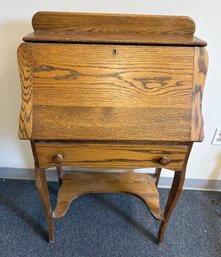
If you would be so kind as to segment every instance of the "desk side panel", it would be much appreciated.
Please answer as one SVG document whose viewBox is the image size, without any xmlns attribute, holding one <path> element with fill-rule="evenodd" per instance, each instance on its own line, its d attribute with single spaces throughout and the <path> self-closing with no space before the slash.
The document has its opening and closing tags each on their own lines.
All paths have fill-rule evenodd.
<svg viewBox="0 0 221 257">
<path fill-rule="evenodd" d="M 17 56 L 19 72 L 20 77 L 21 89 L 21 106 L 19 120 L 19 126 L 18 135 L 20 139 L 30 139 L 32 135 L 33 115 L 32 111 L 33 111 L 33 103 L 32 76 L 32 63 L 33 65 L 32 58 L 32 44 L 30 43 L 22 43 L 19 47 L 17 52 Z"/>
<path fill-rule="evenodd" d="M 192 118 L 191 139 L 191 141 L 203 141 L 204 137 L 203 117 L 202 114 L 202 101 L 205 82 L 208 68 L 208 54 L 206 49 L 204 48 L 197 47 L 195 48 L 194 67 L 194 72 L 193 93 L 193 97 Z"/>
</svg>

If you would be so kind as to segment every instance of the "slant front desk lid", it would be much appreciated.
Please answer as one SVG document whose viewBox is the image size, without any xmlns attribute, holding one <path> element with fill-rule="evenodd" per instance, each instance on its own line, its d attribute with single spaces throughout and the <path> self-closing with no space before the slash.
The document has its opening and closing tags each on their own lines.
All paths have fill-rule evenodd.
<svg viewBox="0 0 221 257">
<path fill-rule="evenodd" d="M 208 63 L 207 51 L 204 47 L 207 43 L 194 37 L 195 25 L 193 20 L 187 17 L 136 15 L 40 12 L 34 15 L 32 23 L 35 31 L 23 39 L 27 42 L 21 44 L 18 50 L 18 59 L 22 91 L 22 103 L 19 122 L 19 137 L 23 139 L 44 140 L 80 140 L 143 141 L 188 142 L 203 140 L 202 96 Z"/>
<path fill-rule="evenodd" d="M 195 23 L 191 18 L 183 16 L 168 16 L 146 15 L 111 14 L 78 13 L 45 12 L 39 12 L 34 15 L 32 22 L 34 32 L 28 35 L 23 38 L 25 42 L 50 42 L 85 43 L 132 44 L 153 45 L 200 46 L 206 46 L 206 42 L 193 36 L 195 29 Z"/>
</svg>

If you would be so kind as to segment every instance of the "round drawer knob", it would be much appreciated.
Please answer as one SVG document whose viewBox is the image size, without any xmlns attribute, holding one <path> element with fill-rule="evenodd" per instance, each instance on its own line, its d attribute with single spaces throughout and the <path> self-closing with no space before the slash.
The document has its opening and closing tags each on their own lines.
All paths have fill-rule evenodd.
<svg viewBox="0 0 221 257">
<path fill-rule="evenodd" d="M 63 161 L 63 156 L 60 154 L 56 154 L 53 158 L 53 162 L 58 163 L 56 164 L 61 164 Z"/>
<path fill-rule="evenodd" d="M 170 162 L 170 161 L 169 157 L 165 156 L 164 156 L 160 158 L 159 161 L 160 164 L 166 166 L 164 165 L 168 165 Z"/>
</svg>

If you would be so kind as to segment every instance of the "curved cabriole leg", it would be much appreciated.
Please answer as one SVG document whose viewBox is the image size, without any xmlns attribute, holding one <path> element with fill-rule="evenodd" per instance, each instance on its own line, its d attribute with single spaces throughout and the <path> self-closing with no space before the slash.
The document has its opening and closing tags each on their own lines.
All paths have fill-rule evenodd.
<svg viewBox="0 0 221 257">
<path fill-rule="evenodd" d="M 164 212 L 164 221 L 161 222 L 161 224 L 158 237 L 158 242 L 160 245 L 163 241 L 163 239 L 166 227 L 173 210 L 179 198 L 180 194 L 182 191 L 185 178 L 185 173 L 186 169 L 185 169 L 181 171 L 175 171 L 172 185 L 169 196 L 167 202 Z"/>
<path fill-rule="evenodd" d="M 51 212 L 52 214 L 48 188 L 45 174 L 45 170 L 40 168 L 35 168 L 35 179 L 38 192 L 43 206 L 48 226 L 49 239 L 49 243 L 53 243 L 54 239 L 54 228 L 53 221 L 51 217 Z"/>
<path fill-rule="evenodd" d="M 161 173 L 162 168 L 161 170 L 161 168 L 156 168 L 155 171 L 156 180 L 155 183 L 157 187 L 158 185 Z"/>
</svg>

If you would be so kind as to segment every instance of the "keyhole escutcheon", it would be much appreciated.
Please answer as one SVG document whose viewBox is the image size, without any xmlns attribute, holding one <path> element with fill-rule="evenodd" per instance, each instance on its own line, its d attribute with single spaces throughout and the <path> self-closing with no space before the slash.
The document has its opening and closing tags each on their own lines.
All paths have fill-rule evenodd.
<svg viewBox="0 0 221 257">
<path fill-rule="evenodd" d="M 113 49 L 112 52 L 113 55 L 117 55 L 117 50 L 115 49 Z"/>
</svg>

